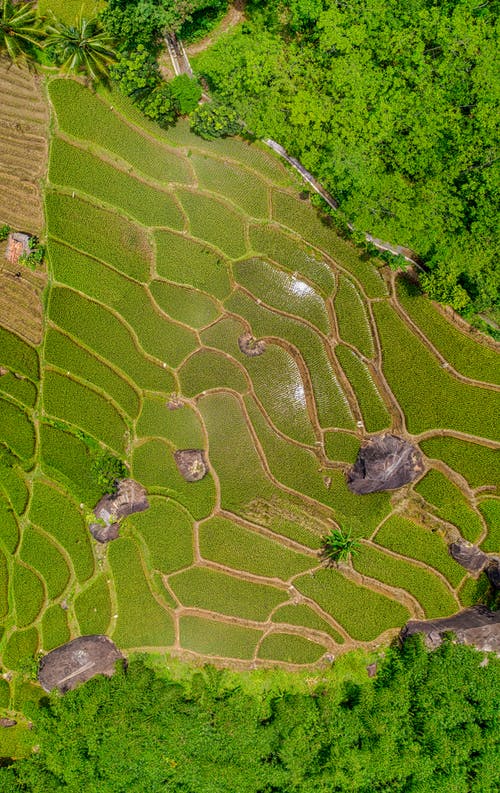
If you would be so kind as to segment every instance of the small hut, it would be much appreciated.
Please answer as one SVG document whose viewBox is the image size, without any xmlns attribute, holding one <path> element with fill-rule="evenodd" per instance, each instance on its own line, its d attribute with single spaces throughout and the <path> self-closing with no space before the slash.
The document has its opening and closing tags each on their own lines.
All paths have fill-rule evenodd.
<svg viewBox="0 0 500 793">
<path fill-rule="evenodd" d="M 7 242 L 6 257 L 9 262 L 14 265 L 18 264 L 20 257 L 24 255 L 28 256 L 31 253 L 30 244 L 31 235 L 20 232 L 12 232 L 8 235 Z"/>
</svg>

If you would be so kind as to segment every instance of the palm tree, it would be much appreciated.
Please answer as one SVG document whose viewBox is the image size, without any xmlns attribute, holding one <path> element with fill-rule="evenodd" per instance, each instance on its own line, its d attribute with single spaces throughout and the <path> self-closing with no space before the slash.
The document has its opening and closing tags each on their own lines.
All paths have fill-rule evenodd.
<svg viewBox="0 0 500 793">
<path fill-rule="evenodd" d="M 37 45 L 42 34 L 40 22 L 32 3 L 15 4 L 10 0 L 0 0 L 0 55 L 6 55 L 14 62 L 20 62 L 28 59 Z"/>
<path fill-rule="evenodd" d="M 88 20 L 79 15 L 73 24 L 67 24 L 53 17 L 51 23 L 47 28 L 47 36 L 45 44 L 51 51 L 57 64 L 62 67 L 63 71 L 74 74 L 84 73 L 93 81 L 107 81 L 109 66 L 116 61 L 116 55 L 113 48 L 113 42 L 104 31 L 97 17 Z"/>
<path fill-rule="evenodd" d="M 360 542 L 356 539 L 352 537 L 350 531 L 344 534 L 341 530 L 332 530 L 329 535 L 322 536 L 322 548 L 321 555 L 327 562 L 332 563 L 347 562 L 350 557 L 358 554 L 361 546 Z"/>
</svg>

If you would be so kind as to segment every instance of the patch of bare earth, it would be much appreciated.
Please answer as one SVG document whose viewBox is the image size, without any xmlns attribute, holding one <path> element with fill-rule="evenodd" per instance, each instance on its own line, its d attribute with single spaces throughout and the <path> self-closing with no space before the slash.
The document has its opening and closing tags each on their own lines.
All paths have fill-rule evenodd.
<svg viewBox="0 0 500 793">
<path fill-rule="evenodd" d="M 11 64 L 6 60 L 0 58 L 0 225 L 7 224 L 16 230 L 28 232 L 33 235 L 40 235 L 44 226 L 42 183 L 47 170 L 49 112 L 40 77 Z M 32 343 L 40 343 L 42 333 L 42 315 L 41 294 L 46 281 L 43 269 L 33 273 L 25 266 L 8 262 L 5 257 L 5 244 L 0 245 L 0 324 L 19 333 Z"/>
</svg>

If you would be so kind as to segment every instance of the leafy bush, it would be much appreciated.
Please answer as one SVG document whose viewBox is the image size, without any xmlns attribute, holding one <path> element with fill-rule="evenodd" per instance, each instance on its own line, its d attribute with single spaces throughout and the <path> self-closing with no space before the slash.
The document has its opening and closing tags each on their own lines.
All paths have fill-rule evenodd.
<svg viewBox="0 0 500 793">
<path fill-rule="evenodd" d="M 239 133 L 241 129 L 241 124 L 238 118 L 238 114 L 230 107 L 220 104 L 211 103 L 198 106 L 193 112 L 191 116 L 191 130 L 201 137 L 208 140 L 223 137 L 235 135 Z"/>
<path fill-rule="evenodd" d="M 201 87 L 196 79 L 192 79 L 186 74 L 180 74 L 172 81 L 171 86 L 172 94 L 175 100 L 180 114 L 185 115 L 195 109 L 201 97 L 202 93 Z"/>
</svg>

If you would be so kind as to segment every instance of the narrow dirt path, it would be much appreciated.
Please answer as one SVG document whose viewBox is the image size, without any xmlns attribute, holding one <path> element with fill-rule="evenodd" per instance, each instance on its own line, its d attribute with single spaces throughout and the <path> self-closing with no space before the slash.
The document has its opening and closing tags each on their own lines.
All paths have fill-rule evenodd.
<svg viewBox="0 0 500 793">
<path fill-rule="evenodd" d="M 185 47 L 187 57 L 196 55 L 210 47 L 225 33 L 242 22 L 245 17 L 244 8 L 245 10 L 245 0 L 236 0 L 227 13 L 215 28 L 204 38 Z"/>
</svg>

